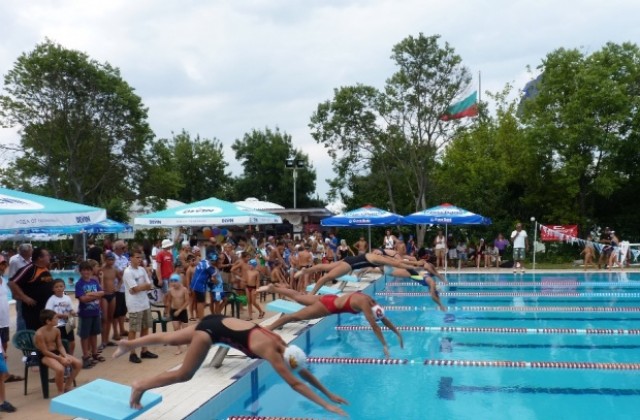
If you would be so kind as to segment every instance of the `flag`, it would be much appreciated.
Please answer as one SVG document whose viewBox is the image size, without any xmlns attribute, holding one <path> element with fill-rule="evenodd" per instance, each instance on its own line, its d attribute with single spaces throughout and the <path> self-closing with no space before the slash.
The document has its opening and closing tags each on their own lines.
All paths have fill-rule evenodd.
<svg viewBox="0 0 640 420">
<path fill-rule="evenodd" d="M 472 94 L 463 100 L 450 106 L 446 111 L 440 118 L 440 120 L 447 121 L 456 119 L 460 119 L 465 117 L 478 116 L 477 97 L 477 91 L 474 91 Z"/>
</svg>

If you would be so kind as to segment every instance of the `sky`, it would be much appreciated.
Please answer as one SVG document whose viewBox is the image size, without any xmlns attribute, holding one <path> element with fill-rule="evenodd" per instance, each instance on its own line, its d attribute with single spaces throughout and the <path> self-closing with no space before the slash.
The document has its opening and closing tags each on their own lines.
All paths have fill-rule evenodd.
<svg viewBox="0 0 640 420">
<path fill-rule="evenodd" d="M 588 53 L 598 50 L 607 42 L 640 41 L 640 2 L 634 0 L 516 1 L 459 0 L 455 2 L 428 0 L 242 0 L 233 1 L 175 0 L 46 1 L 2 0 L 0 4 L 0 74 L 6 75 L 19 55 L 32 50 L 47 37 L 67 48 L 83 51 L 98 62 L 109 62 L 135 90 L 149 110 L 149 124 L 158 138 L 168 138 L 184 129 L 193 135 L 221 140 L 231 173 L 240 176 L 242 169 L 229 146 L 251 130 L 277 127 L 292 136 L 294 147 L 308 154 L 317 173 L 317 194 L 323 199 L 329 188 L 325 179 L 334 177 L 327 152 L 311 138 L 308 126 L 312 114 L 320 102 L 332 99 L 334 89 L 361 83 L 381 88 L 396 69 L 390 58 L 392 47 L 408 36 L 439 34 L 459 54 L 477 82 L 481 71 L 481 91 L 500 91 L 508 82 L 521 89 L 545 56 L 557 48 L 578 48 Z M 19 127 L 0 128 L 0 146 L 19 143 Z M 10 154 L 0 149 L 0 165 L 5 165 Z"/>
</svg>

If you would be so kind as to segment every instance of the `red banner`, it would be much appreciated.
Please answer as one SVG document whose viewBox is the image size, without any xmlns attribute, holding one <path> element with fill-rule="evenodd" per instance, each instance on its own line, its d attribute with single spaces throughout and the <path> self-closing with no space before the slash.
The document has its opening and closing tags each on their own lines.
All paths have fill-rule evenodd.
<svg viewBox="0 0 640 420">
<path fill-rule="evenodd" d="M 564 241 L 567 236 L 577 238 L 578 234 L 578 225 L 542 225 L 541 233 L 541 237 L 540 237 L 542 241 L 555 241 L 557 242 Z"/>
</svg>

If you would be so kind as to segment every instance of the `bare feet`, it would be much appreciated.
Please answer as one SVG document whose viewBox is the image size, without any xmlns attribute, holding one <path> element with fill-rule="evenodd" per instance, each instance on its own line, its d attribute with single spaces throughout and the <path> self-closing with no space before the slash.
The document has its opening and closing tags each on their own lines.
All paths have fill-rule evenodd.
<svg viewBox="0 0 640 420">
<path fill-rule="evenodd" d="M 133 382 L 131 389 L 132 388 L 130 399 L 130 407 L 136 409 L 141 409 L 142 407 L 141 403 L 140 403 L 144 390 L 140 389 L 137 382 Z"/>
<path fill-rule="evenodd" d="M 130 352 L 131 349 L 128 345 L 128 340 L 124 339 L 117 342 L 117 348 L 114 352 L 112 356 L 114 359 L 119 357 L 125 354 Z"/>
</svg>

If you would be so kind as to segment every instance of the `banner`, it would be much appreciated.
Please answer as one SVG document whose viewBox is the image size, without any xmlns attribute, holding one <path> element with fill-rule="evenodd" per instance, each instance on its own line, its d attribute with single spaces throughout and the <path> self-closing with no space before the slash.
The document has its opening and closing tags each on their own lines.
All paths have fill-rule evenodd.
<svg viewBox="0 0 640 420">
<path fill-rule="evenodd" d="M 555 242 L 562 242 L 564 238 L 563 237 L 578 237 L 578 225 L 542 225 L 541 234 L 541 241 L 546 242 L 554 241 Z"/>
</svg>

